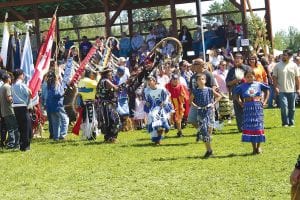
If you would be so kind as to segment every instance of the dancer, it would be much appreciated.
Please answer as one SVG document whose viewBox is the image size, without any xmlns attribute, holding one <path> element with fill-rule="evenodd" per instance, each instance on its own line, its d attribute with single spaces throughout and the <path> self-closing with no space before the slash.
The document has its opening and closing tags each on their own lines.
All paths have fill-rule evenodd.
<svg viewBox="0 0 300 200">
<path fill-rule="evenodd" d="M 253 149 L 253 154 L 260 154 L 262 151 L 260 147 L 260 142 L 265 142 L 264 127 L 263 111 L 263 107 L 267 105 L 269 94 L 269 87 L 259 82 L 255 82 L 255 73 L 252 69 L 246 72 L 245 71 L 245 76 L 246 82 L 236 87 L 234 91 L 234 98 L 239 104 L 243 109 L 242 142 L 251 142 Z M 264 95 L 264 98 L 261 97 L 263 91 Z"/>
<path fill-rule="evenodd" d="M 179 82 L 179 76 L 176 74 L 172 74 L 171 79 L 171 81 L 167 84 L 166 85 L 166 89 L 170 92 L 171 96 L 171 100 L 175 111 L 173 114 L 173 121 L 175 124 L 178 131 L 177 134 L 178 137 L 182 137 L 183 136 L 181 124 L 185 112 L 185 108 L 184 105 L 189 96 L 187 88 Z"/>
<path fill-rule="evenodd" d="M 104 135 L 104 141 L 106 142 L 115 143 L 117 140 L 119 130 L 120 122 L 120 118 L 118 112 L 116 111 L 117 107 L 117 97 L 116 92 L 120 90 L 125 85 L 117 86 L 113 83 L 112 69 L 108 67 L 103 69 L 101 75 L 102 77 L 98 83 L 97 88 L 96 99 L 97 103 L 98 125 Z"/>
<path fill-rule="evenodd" d="M 198 109 L 197 115 L 198 127 L 197 137 L 197 141 L 201 140 L 205 143 L 206 151 L 204 158 L 209 158 L 213 153 L 213 151 L 211 145 L 211 136 L 213 128 L 214 122 L 213 116 L 214 114 L 214 105 L 220 100 L 222 96 L 211 88 L 205 86 L 206 82 L 206 75 L 202 73 L 198 73 L 200 74 L 197 74 L 196 79 L 197 87 L 195 88 L 191 91 L 192 93 L 190 97 L 190 101 L 191 105 Z M 215 100 L 214 102 L 214 98 L 215 96 Z"/>
<path fill-rule="evenodd" d="M 147 127 L 148 131 L 151 135 L 152 143 L 153 141 L 155 145 L 160 145 L 161 143 L 162 136 L 164 132 L 166 133 L 168 132 L 170 128 L 168 120 L 169 118 L 169 114 L 172 110 L 172 106 L 169 101 L 169 95 L 166 89 L 158 87 L 157 85 L 156 78 L 153 76 L 148 76 L 147 81 L 148 86 L 144 91 L 146 104 L 145 102 L 145 111 L 147 114 Z"/>
</svg>

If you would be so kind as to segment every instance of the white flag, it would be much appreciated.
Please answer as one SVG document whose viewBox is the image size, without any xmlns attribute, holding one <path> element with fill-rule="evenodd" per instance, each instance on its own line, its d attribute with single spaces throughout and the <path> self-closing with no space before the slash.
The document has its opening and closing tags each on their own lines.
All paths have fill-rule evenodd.
<svg viewBox="0 0 300 200">
<path fill-rule="evenodd" d="M 29 81 L 32 77 L 34 72 L 34 68 L 32 52 L 30 41 L 29 31 L 27 30 L 24 46 L 23 51 L 21 62 L 21 64 L 20 68 L 24 71 L 25 77 L 25 83 L 28 84 L 29 84 Z"/>
<path fill-rule="evenodd" d="M 1 53 L 0 54 L 3 61 L 3 66 L 6 67 L 7 61 L 7 55 L 9 40 L 9 36 L 10 36 L 8 27 L 8 23 L 6 21 L 7 17 L 7 13 L 6 12 L 5 22 L 4 20 L 3 34 L 1 50 Z"/>
</svg>

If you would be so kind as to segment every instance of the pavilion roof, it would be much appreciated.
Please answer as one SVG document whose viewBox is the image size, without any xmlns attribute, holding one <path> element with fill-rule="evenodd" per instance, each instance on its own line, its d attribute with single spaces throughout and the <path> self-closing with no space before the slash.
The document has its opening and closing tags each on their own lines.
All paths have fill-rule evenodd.
<svg viewBox="0 0 300 200">
<path fill-rule="evenodd" d="M 57 16 L 68 16 L 85 14 L 96 13 L 100 13 L 105 11 L 105 5 L 109 5 L 108 7 L 110 11 L 117 10 L 122 3 L 122 2 L 127 1 L 125 5 L 122 10 L 135 9 L 160 6 L 170 5 L 170 0 L 0 0 L 0 16 L 5 16 L 5 12 L 9 13 L 8 21 L 24 21 L 34 19 L 37 14 L 37 18 L 51 18 L 57 6 L 59 5 L 59 8 L 57 12 Z M 175 4 L 188 3 L 194 2 L 197 0 L 174 0 Z M 201 0 L 204 1 L 210 1 L 208 0 Z M 38 13 L 34 12 L 38 10 Z M 109 2 L 106 4 L 104 3 Z"/>
</svg>

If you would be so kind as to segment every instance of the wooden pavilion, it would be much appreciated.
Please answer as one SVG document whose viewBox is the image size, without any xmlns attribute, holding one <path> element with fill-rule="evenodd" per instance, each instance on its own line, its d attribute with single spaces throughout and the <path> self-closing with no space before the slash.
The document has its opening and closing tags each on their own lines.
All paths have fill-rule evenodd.
<svg viewBox="0 0 300 200">
<path fill-rule="evenodd" d="M 133 31 L 132 10 L 136 9 L 170 5 L 171 19 L 174 29 L 178 30 L 177 23 L 176 9 L 175 4 L 194 3 L 197 8 L 197 15 L 192 17 L 196 17 L 199 25 L 201 19 L 199 11 L 200 2 L 209 1 L 214 1 L 212 0 L 0 0 L 0 16 L 4 16 L 7 11 L 9 14 L 8 21 L 22 21 L 26 22 L 29 20 L 35 20 L 35 31 L 38 39 L 40 36 L 40 24 L 39 19 L 46 18 L 51 18 L 58 4 L 59 8 L 57 12 L 57 19 L 60 17 L 96 13 L 105 13 L 105 28 L 107 37 L 111 34 L 111 27 L 115 24 L 116 20 L 122 11 L 126 10 L 128 15 L 128 25 L 130 35 Z M 202 14 L 202 16 L 223 15 L 234 13 L 241 13 L 242 17 L 242 24 L 246 34 L 247 30 L 246 15 L 248 11 L 246 4 L 246 0 L 229 0 L 237 9 L 237 11 L 233 11 L 218 13 Z M 270 0 L 260 0 L 264 2 L 265 7 L 259 8 L 252 8 L 253 11 L 265 11 L 265 20 L 267 25 L 268 39 L 272 42 L 272 32 L 270 8 Z M 58 39 L 59 37 L 59 31 L 64 31 L 59 28 L 59 20 L 57 20 L 58 27 Z M 80 27 L 80 29 L 89 28 L 93 28 L 89 26 L 90 27 Z M 172 35 L 177 36 L 177 31 L 175 31 Z M 110 14 L 111 10 L 115 13 L 111 16 Z"/>
</svg>

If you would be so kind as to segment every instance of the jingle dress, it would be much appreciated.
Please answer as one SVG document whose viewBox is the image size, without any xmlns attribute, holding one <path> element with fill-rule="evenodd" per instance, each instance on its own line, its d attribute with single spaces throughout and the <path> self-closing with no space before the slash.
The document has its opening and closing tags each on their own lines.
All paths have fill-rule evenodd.
<svg viewBox="0 0 300 200">
<path fill-rule="evenodd" d="M 265 142 L 264 128 L 263 109 L 263 105 L 261 101 L 257 100 L 255 100 L 261 98 L 262 92 L 263 90 L 267 90 L 270 88 L 266 85 L 261 83 L 254 81 L 256 82 L 250 83 L 244 83 L 235 88 L 235 90 L 233 91 L 235 95 L 239 95 L 242 100 L 244 101 L 243 108 L 243 115 L 242 138 L 242 142 L 249 142 L 256 143 Z M 250 101 L 245 101 L 245 98 L 250 99 Z"/>
<path fill-rule="evenodd" d="M 198 130 L 197 137 L 199 140 L 203 140 L 203 142 L 211 142 L 211 137 L 209 133 L 208 129 L 213 127 L 214 123 L 214 113 L 213 106 L 208 107 L 208 105 L 213 103 L 213 99 L 214 97 L 212 88 L 206 87 L 202 89 L 198 88 L 194 88 L 192 91 L 193 97 L 194 95 L 194 100 L 193 102 L 199 107 L 197 113 Z"/>
<path fill-rule="evenodd" d="M 169 119 L 169 115 L 172 110 L 172 106 L 168 99 L 169 95 L 166 89 L 158 87 L 159 88 L 153 89 L 149 88 L 145 88 L 144 93 L 145 95 L 145 99 L 146 103 L 144 109 L 147 114 L 147 129 L 150 134 L 151 134 L 151 138 L 153 142 L 158 142 L 162 139 L 162 135 L 160 133 L 159 135 L 159 130 L 163 130 L 167 132 L 170 128 L 168 120 Z"/>
</svg>

